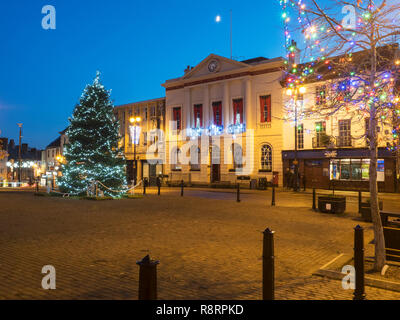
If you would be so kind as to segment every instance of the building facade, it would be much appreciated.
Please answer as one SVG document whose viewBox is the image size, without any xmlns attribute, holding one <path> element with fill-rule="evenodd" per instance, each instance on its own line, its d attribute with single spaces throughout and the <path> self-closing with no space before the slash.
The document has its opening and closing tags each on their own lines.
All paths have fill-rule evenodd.
<svg viewBox="0 0 400 320">
<path fill-rule="evenodd" d="M 166 90 L 165 170 L 170 184 L 178 183 L 182 180 L 190 184 L 222 184 L 231 185 L 242 181 L 257 180 L 261 178 L 273 181 L 277 185 L 282 183 L 283 116 L 282 112 L 283 98 L 281 82 L 284 76 L 284 60 L 280 58 L 275 59 L 257 58 L 244 61 L 237 61 L 211 54 L 194 68 L 188 67 L 182 77 L 166 81 L 163 85 Z"/>
<path fill-rule="evenodd" d="M 132 184 L 135 179 L 135 170 L 137 181 L 147 179 L 150 185 L 156 185 L 157 177 L 164 175 L 164 149 L 157 144 L 162 140 L 163 133 L 165 130 L 165 98 L 155 99 L 116 106 L 114 110 L 115 115 L 120 124 L 120 134 L 123 138 L 121 142 L 127 163 L 126 167 L 128 184 Z"/>
<path fill-rule="evenodd" d="M 293 118 L 285 122 L 284 127 L 285 136 L 282 155 L 284 172 L 294 171 L 294 160 L 298 160 L 300 179 L 301 185 L 305 182 L 307 187 L 311 187 L 327 189 L 356 190 L 369 191 L 369 146 L 368 137 L 369 117 L 353 111 L 354 106 L 349 105 L 347 108 L 343 108 L 331 116 L 322 118 L 318 113 L 302 118 L 302 110 L 309 110 L 313 107 L 323 106 L 326 94 L 322 91 L 326 88 L 323 81 L 304 85 L 306 92 L 298 97 L 296 102 L 298 116 L 297 129 Z M 378 186 L 380 192 L 394 192 L 398 190 L 398 156 L 387 148 L 387 138 L 394 128 L 390 125 L 380 124 L 377 129 L 379 146 L 378 155 Z M 295 130 L 297 130 L 297 156 L 295 154 Z M 288 106 L 287 98 L 284 105 Z"/>
</svg>

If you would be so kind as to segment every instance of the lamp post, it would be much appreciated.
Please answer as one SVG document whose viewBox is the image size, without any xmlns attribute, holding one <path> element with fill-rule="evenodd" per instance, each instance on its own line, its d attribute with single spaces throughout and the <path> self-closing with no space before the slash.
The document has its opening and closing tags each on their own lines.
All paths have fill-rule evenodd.
<svg viewBox="0 0 400 320">
<path fill-rule="evenodd" d="M 299 171 L 298 150 L 298 112 L 297 108 L 298 96 L 299 94 L 302 95 L 306 92 L 306 88 L 303 86 L 299 87 L 296 87 L 292 89 L 291 88 L 287 89 L 286 93 L 287 95 L 292 97 L 294 102 L 295 120 L 295 152 L 293 164 L 294 164 L 294 176 L 295 174 L 294 181 L 294 190 L 296 193 L 299 189 L 299 183 L 298 179 Z"/>
<path fill-rule="evenodd" d="M 21 123 L 16 124 L 18 125 L 20 129 L 19 132 L 19 143 L 18 160 L 19 164 L 18 165 L 18 182 L 21 183 L 21 178 L 22 180 L 21 173 L 21 164 L 22 166 L 21 152 L 22 134 L 22 128 L 23 124 Z"/>
<path fill-rule="evenodd" d="M 132 117 L 130 118 L 130 122 L 133 126 L 134 130 L 134 137 L 133 141 L 134 145 L 134 186 L 136 186 L 137 182 L 137 168 L 136 149 L 136 137 L 138 124 L 141 122 L 141 118 L 139 117 Z"/>
</svg>

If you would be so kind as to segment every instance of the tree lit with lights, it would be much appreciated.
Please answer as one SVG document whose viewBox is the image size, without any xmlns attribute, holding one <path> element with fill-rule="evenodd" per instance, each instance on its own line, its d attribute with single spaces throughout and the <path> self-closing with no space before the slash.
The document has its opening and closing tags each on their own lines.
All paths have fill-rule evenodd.
<svg viewBox="0 0 400 320">
<path fill-rule="evenodd" d="M 113 113 L 113 105 L 110 99 L 110 92 L 106 90 L 100 81 L 100 75 L 98 72 L 93 84 L 86 87 L 80 99 L 80 103 L 76 106 L 72 116 L 69 120 L 70 124 L 66 134 L 69 140 L 64 152 L 65 162 L 62 166 L 62 176 L 58 182 L 62 192 L 79 195 L 85 195 L 87 191 L 95 182 L 99 182 L 98 187 L 105 195 L 115 197 L 121 196 L 126 188 L 125 185 L 125 161 L 122 151 L 119 147 L 120 138 L 119 131 L 119 124 Z"/>
<path fill-rule="evenodd" d="M 286 83 L 288 91 L 312 83 L 320 83 L 315 105 L 308 109 L 301 110 L 301 116 L 305 118 L 313 117 L 328 118 L 338 113 L 344 113 L 354 121 L 369 121 L 365 135 L 354 138 L 367 139 L 370 151 L 369 184 L 371 196 L 371 214 L 374 226 L 375 244 L 375 270 L 381 270 L 385 264 L 385 245 L 378 205 L 377 163 L 378 159 L 378 147 L 383 145 L 394 153 L 399 151 L 400 113 L 399 81 L 400 63 L 398 38 L 400 31 L 398 18 L 400 14 L 400 4 L 394 1 L 368 1 L 356 0 L 352 1 L 280 0 L 288 60 Z M 298 49 L 294 39 L 303 39 Z M 378 127 L 390 129 L 378 132 Z M 296 61 L 297 56 L 300 60 Z"/>
</svg>

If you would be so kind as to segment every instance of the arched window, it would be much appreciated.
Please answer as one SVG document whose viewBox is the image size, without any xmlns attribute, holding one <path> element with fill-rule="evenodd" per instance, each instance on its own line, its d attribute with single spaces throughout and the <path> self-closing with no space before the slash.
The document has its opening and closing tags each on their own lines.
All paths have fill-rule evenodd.
<svg viewBox="0 0 400 320">
<path fill-rule="evenodd" d="M 201 162 L 201 153 L 200 148 L 199 148 L 196 146 L 192 146 L 190 149 L 190 161 L 191 171 L 200 171 L 201 167 L 200 168 Z"/>
<path fill-rule="evenodd" d="M 272 172 L 272 148 L 270 145 L 266 144 L 263 144 L 261 148 L 261 170 L 265 172 Z"/>
<path fill-rule="evenodd" d="M 234 168 L 236 170 L 243 168 L 243 151 L 242 146 L 236 143 L 235 143 L 233 144 L 232 145 L 232 152 Z"/>
<path fill-rule="evenodd" d="M 171 161 L 171 170 L 174 171 L 179 171 L 182 169 L 181 164 L 181 150 L 178 148 L 176 147 L 172 149 L 170 157 Z"/>
</svg>

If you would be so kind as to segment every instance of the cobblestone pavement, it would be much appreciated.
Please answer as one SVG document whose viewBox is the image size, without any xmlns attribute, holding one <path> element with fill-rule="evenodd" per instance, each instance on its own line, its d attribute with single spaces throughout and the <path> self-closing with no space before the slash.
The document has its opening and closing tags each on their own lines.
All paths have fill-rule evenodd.
<svg viewBox="0 0 400 320">
<path fill-rule="evenodd" d="M 353 243 L 353 229 L 358 223 L 366 227 L 366 243 L 372 239 L 371 225 L 357 219 L 357 198 L 350 198 L 348 202 L 348 213 L 339 216 L 316 213 L 310 210 L 312 195 L 278 191 L 277 196 L 277 207 L 271 207 L 271 192 L 245 192 L 240 203 L 235 202 L 236 196 L 233 190 L 212 192 L 204 189 L 186 189 L 184 198 L 180 197 L 180 189 L 163 189 L 161 197 L 155 196 L 155 190 L 150 189 L 144 198 L 118 201 L 90 201 L 35 197 L 31 193 L 0 192 L 0 299 L 137 299 L 138 267 L 135 263 L 147 254 L 160 261 L 158 268 L 159 299 L 261 299 L 262 232 L 267 226 L 275 230 L 276 272 L 276 298 L 281 299 L 352 299 L 352 291 L 342 290 L 340 282 L 312 276 L 312 272 L 336 257 L 340 253 L 352 253 Z M 42 270 L 43 265 L 53 265 L 57 271 L 57 289 L 49 291 L 41 290 Z M 400 293 L 371 288 L 367 288 L 367 299 L 400 299 Z M 385 209 L 400 211 L 400 202 L 394 199 L 385 201 Z M 367 244 L 367 256 L 372 254 L 372 246 Z"/>
</svg>

